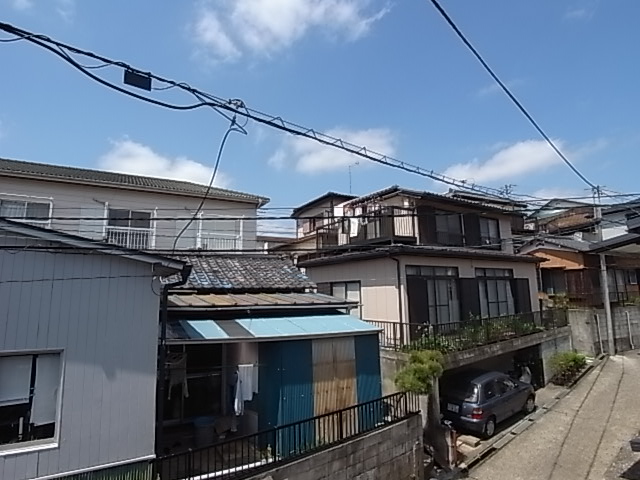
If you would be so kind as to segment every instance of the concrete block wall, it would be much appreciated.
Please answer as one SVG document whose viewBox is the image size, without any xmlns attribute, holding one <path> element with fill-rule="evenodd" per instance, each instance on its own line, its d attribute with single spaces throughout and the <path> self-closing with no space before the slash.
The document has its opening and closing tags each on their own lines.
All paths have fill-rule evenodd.
<svg viewBox="0 0 640 480">
<path fill-rule="evenodd" d="M 540 343 L 540 354 L 542 361 L 544 377 L 545 383 L 549 383 L 553 375 L 550 363 L 551 357 L 556 353 L 564 352 L 572 350 L 572 344 L 571 335 L 567 333 L 567 335 L 557 337 L 553 339 Z"/>
<path fill-rule="evenodd" d="M 596 355 L 607 351 L 608 334 L 604 309 L 586 308 L 584 309 L 570 309 L 568 317 L 571 327 L 573 348 L 588 355 Z M 618 352 L 626 351 L 640 347 L 640 306 L 617 306 L 612 308 L 613 327 L 616 350 Z M 601 350 L 600 343 L 604 346 Z"/>
<path fill-rule="evenodd" d="M 379 479 L 410 480 L 424 480 L 423 462 L 422 423 L 419 415 L 415 415 L 403 421 L 347 442 L 252 477 L 248 480 L 375 480 Z"/>
</svg>

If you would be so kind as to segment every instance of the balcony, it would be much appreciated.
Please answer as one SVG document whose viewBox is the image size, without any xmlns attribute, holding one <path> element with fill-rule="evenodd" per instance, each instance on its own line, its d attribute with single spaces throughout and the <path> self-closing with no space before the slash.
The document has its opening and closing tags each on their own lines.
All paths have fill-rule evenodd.
<svg viewBox="0 0 640 480">
<path fill-rule="evenodd" d="M 373 213 L 358 217 L 344 217 L 332 223 L 322 226 L 316 230 L 317 249 L 323 249 L 358 244 L 390 243 L 394 242 L 405 243 L 417 243 L 417 234 L 415 226 L 415 213 L 413 209 L 397 207 L 386 207 Z"/>
<path fill-rule="evenodd" d="M 208 233 L 210 234 L 203 234 L 200 239 L 200 248 L 204 250 L 233 251 L 242 249 L 242 235 L 226 234 Z"/>
<path fill-rule="evenodd" d="M 432 325 L 421 323 L 400 323 L 396 322 L 365 320 L 380 328 L 380 347 L 397 351 L 428 350 L 437 350 L 445 354 L 457 352 L 563 327 L 568 325 L 566 310 L 562 309 L 557 309 L 486 318 L 477 318 L 466 321 Z"/>
<path fill-rule="evenodd" d="M 152 229 L 112 226 L 106 226 L 106 239 L 107 243 L 115 244 L 122 247 L 139 250 L 153 248 L 152 242 L 153 234 Z"/>
</svg>

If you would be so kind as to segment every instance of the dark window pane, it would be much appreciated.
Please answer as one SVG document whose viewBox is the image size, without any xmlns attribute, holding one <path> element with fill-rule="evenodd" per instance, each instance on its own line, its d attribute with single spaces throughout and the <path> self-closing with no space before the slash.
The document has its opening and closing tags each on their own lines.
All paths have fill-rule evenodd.
<svg viewBox="0 0 640 480">
<path fill-rule="evenodd" d="M 406 274 L 409 275 L 420 275 L 420 267 L 416 266 L 407 266 L 406 269 Z"/>
<path fill-rule="evenodd" d="M 26 214 L 25 218 L 29 219 L 42 220 L 48 220 L 50 215 L 50 203 L 35 203 L 29 202 L 26 206 Z"/>
<path fill-rule="evenodd" d="M 130 211 L 122 209 L 109 209 L 108 220 L 108 226 L 124 227 L 128 227 L 129 223 Z"/>
<path fill-rule="evenodd" d="M 151 228 L 151 213 L 145 212 L 131 211 L 131 221 L 130 226 L 134 228 Z"/>
</svg>

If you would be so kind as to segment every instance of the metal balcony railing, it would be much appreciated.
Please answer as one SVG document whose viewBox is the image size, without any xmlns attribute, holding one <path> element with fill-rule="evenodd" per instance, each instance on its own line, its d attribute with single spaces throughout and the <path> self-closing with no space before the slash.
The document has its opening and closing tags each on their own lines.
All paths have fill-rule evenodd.
<svg viewBox="0 0 640 480">
<path fill-rule="evenodd" d="M 141 250 L 152 248 L 151 242 L 152 238 L 152 229 L 145 229 L 125 227 L 107 226 L 106 231 L 106 242 L 127 248 Z"/>
<path fill-rule="evenodd" d="M 420 350 L 438 350 L 444 353 L 449 353 L 473 348 L 561 327 L 568 325 L 566 309 L 555 309 L 486 318 L 476 318 L 461 322 L 455 322 L 436 325 L 431 325 L 424 323 L 403 323 L 384 321 L 365 320 L 381 329 L 379 341 L 381 347 L 399 351 Z"/>
</svg>

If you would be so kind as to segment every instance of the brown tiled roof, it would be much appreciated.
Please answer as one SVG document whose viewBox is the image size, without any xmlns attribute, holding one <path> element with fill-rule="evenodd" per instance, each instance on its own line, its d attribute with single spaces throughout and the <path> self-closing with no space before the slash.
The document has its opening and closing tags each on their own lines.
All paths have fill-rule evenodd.
<svg viewBox="0 0 640 480">
<path fill-rule="evenodd" d="M 0 176 L 8 176 L 37 179 L 41 179 L 99 185 L 120 188 L 197 196 L 205 195 L 208 186 L 191 182 L 135 175 L 83 168 L 72 167 L 14 160 L 0 157 Z M 255 203 L 262 205 L 266 204 L 269 200 L 268 198 L 241 192 L 212 187 L 207 195 L 211 198 L 218 198 Z"/>
<path fill-rule="evenodd" d="M 219 293 L 264 292 L 303 292 L 308 289 L 315 288 L 315 284 L 305 275 L 288 259 L 278 255 L 258 254 L 227 254 L 201 253 L 185 254 L 181 253 L 171 256 L 192 265 L 192 271 L 187 284 L 180 288 Z"/>
<path fill-rule="evenodd" d="M 203 309 L 230 310 L 245 309 L 251 307 L 287 308 L 294 307 L 337 307 L 356 304 L 359 302 L 346 300 L 318 293 L 234 293 L 214 294 L 210 293 L 202 294 L 190 294 L 186 293 L 171 294 L 168 298 L 168 308 L 187 309 Z"/>
</svg>

